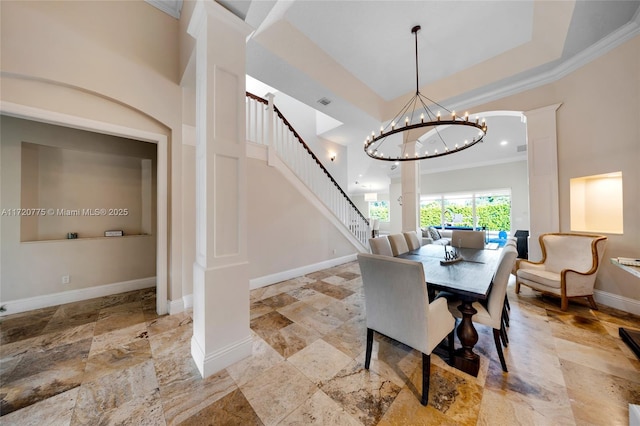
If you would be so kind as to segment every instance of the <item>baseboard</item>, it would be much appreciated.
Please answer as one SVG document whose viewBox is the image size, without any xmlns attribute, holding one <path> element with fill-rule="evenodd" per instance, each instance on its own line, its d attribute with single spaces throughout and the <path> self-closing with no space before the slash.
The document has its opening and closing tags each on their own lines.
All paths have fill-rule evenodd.
<svg viewBox="0 0 640 426">
<path fill-rule="evenodd" d="M 80 301 L 131 291 L 152 287 L 156 287 L 156 277 L 145 278 L 110 284 L 80 289 L 16 300 L 1 303 L 7 310 L 1 314 L 2 316 L 69 303 Z"/>
<path fill-rule="evenodd" d="M 314 264 L 292 269 L 285 271 L 252 279 L 249 280 L 251 290 L 280 282 L 332 267 L 357 260 L 357 253 L 345 256 L 328 260 Z"/>
<path fill-rule="evenodd" d="M 250 333 L 245 338 L 226 346 L 210 354 L 205 354 L 195 338 L 191 338 L 191 353 L 195 363 L 202 377 L 206 378 L 243 359 L 252 355 L 252 337 Z"/>
<path fill-rule="evenodd" d="M 595 289 L 594 292 L 594 298 L 596 301 L 598 303 L 624 311 L 630 313 L 637 315 L 640 315 L 640 301 L 622 296 L 599 290 Z"/>
<path fill-rule="evenodd" d="M 177 314 L 193 307 L 193 294 L 188 295 L 184 296 L 180 299 L 173 301 L 169 301 L 168 306 L 168 311 L 169 315 Z"/>
</svg>

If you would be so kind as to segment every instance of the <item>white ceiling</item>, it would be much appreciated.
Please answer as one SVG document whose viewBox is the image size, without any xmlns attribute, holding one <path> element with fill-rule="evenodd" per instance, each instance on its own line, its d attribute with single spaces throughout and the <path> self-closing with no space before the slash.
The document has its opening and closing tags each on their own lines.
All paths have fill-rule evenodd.
<svg viewBox="0 0 640 426">
<path fill-rule="evenodd" d="M 639 0 L 546 1 L 542 0 L 494 1 L 425 1 L 233 0 L 217 1 L 256 29 L 247 44 L 247 74 L 313 107 L 344 124 L 320 136 L 346 146 L 348 151 L 348 193 L 355 193 L 388 188 L 392 164 L 371 159 L 363 153 L 362 144 L 366 136 L 382 122 L 391 118 L 415 91 L 415 42 L 410 30 L 416 24 L 423 28 L 418 34 L 420 91 L 450 109 L 492 114 L 487 118 L 489 130 L 484 142 L 455 155 L 422 161 L 421 170 L 425 172 L 524 159 L 527 153 L 517 152 L 517 146 L 525 144 L 524 125 L 518 116 L 472 110 L 476 105 L 555 80 L 632 37 L 640 33 Z M 316 103 L 322 97 L 332 100 L 326 107 Z"/>
</svg>

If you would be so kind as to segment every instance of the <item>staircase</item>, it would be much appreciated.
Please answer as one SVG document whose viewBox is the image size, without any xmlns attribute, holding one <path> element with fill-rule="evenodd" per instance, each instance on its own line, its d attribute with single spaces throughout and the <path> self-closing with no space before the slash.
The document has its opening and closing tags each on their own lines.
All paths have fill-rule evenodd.
<svg viewBox="0 0 640 426">
<path fill-rule="evenodd" d="M 246 141 L 267 147 L 267 162 L 281 171 L 286 178 L 303 193 L 303 195 L 319 209 L 360 252 L 368 252 L 368 240 L 371 234 L 368 221 L 351 200 L 287 120 L 273 103 L 273 95 L 269 96 L 269 101 L 246 92 Z"/>
</svg>

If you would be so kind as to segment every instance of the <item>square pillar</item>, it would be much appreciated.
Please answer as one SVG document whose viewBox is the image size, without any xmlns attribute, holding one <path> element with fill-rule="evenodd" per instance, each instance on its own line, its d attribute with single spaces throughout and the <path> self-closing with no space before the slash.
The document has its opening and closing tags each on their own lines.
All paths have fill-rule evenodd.
<svg viewBox="0 0 640 426">
<path fill-rule="evenodd" d="M 536 261 L 541 260 L 542 254 L 538 238 L 541 233 L 559 232 L 559 202 L 557 152 L 556 113 L 561 104 L 557 104 L 533 110 L 523 112 L 527 120 L 527 140 L 529 191 L 530 230 L 529 235 L 529 259 Z"/>
<path fill-rule="evenodd" d="M 252 341 L 249 324 L 249 287 L 246 220 L 247 201 L 245 130 L 245 60 L 246 38 L 252 28 L 214 1 L 202 0 L 196 4 L 187 32 L 196 39 L 196 258 L 194 266 L 193 305 L 193 334 L 191 342 L 191 354 L 202 376 L 207 377 L 252 354 Z"/>
<path fill-rule="evenodd" d="M 420 160 L 414 161 L 405 161 L 401 163 L 401 177 L 402 199 L 402 232 L 417 231 L 420 229 L 420 219 L 419 215 L 420 203 Z M 411 156 L 415 154 L 419 142 L 415 141 L 411 142 L 407 142 L 405 151 Z"/>
</svg>

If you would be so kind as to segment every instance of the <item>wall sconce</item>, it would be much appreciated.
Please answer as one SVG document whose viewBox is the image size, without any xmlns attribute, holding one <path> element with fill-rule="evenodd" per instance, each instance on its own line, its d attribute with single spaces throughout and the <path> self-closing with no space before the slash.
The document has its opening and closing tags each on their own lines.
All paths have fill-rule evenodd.
<svg viewBox="0 0 640 426">
<path fill-rule="evenodd" d="M 404 205 L 403 204 L 403 197 L 401 196 L 399 196 L 397 200 L 400 206 Z"/>
<path fill-rule="evenodd" d="M 336 153 L 332 152 L 330 152 L 330 159 L 333 163 L 335 161 L 336 157 Z"/>
</svg>

